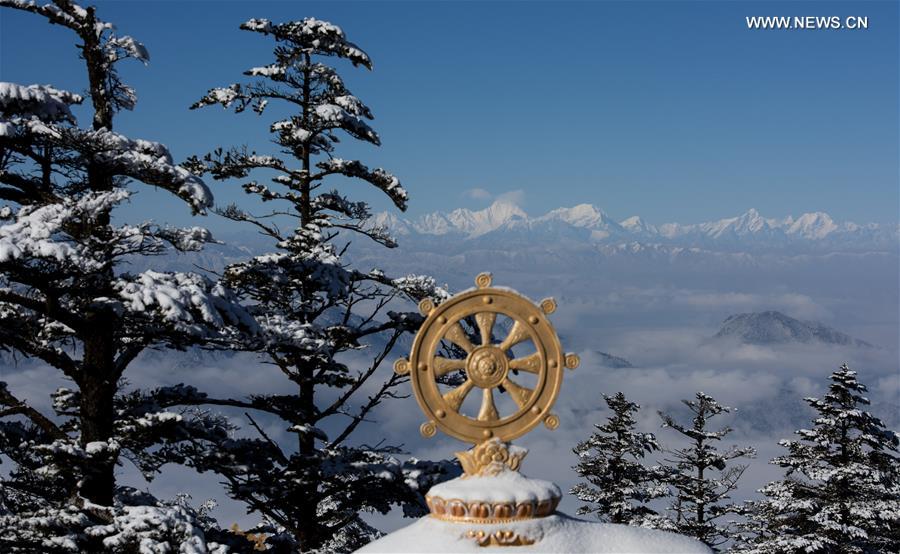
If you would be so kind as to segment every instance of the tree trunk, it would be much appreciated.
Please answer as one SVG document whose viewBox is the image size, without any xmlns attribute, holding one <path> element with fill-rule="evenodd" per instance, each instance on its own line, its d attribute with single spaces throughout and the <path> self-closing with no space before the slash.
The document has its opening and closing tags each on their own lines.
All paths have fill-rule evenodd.
<svg viewBox="0 0 900 554">
<path fill-rule="evenodd" d="M 81 445 L 84 449 L 90 442 L 100 442 L 107 443 L 112 436 L 115 417 L 113 403 L 117 382 L 117 376 L 114 367 L 114 345 L 113 330 L 114 320 L 111 314 L 101 312 L 94 315 L 89 336 L 83 337 L 84 349 L 84 360 L 82 372 L 77 382 L 81 394 L 80 405 Z M 113 501 L 115 482 L 114 472 L 116 456 L 110 455 L 98 455 L 83 468 L 84 472 L 79 491 L 82 496 L 94 503 L 109 506 Z"/>
<path fill-rule="evenodd" d="M 325 539 L 318 517 L 318 476 L 320 472 L 317 466 L 315 439 L 313 433 L 300 433 L 298 439 L 298 452 L 308 480 L 300 487 L 296 513 L 297 517 L 296 527 L 299 531 L 298 542 L 301 551 L 317 550 Z M 308 362 L 301 362 L 296 366 L 302 377 L 299 396 L 301 409 L 308 423 L 314 423 L 316 414 L 314 377 L 315 367 Z M 301 166 L 305 176 L 301 181 L 301 198 L 299 209 L 301 227 L 305 227 L 312 219 L 310 187 L 311 154 L 309 144 L 305 142 L 301 154 Z M 309 126 L 309 114 L 311 99 L 310 70 L 310 55 L 304 54 L 303 84 L 302 89 L 303 123 L 305 127 Z"/>
<path fill-rule="evenodd" d="M 114 112 L 111 100 L 108 96 L 113 92 L 107 89 L 107 83 L 111 70 L 100 42 L 100 38 L 93 30 L 97 23 L 95 15 L 95 8 L 90 6 L 87 10 L 90 32 L 79 32 L 84 43 L 81 47 L 83 57 L 85 61 L 89 79 L 91 103 L 94 109 L 93 126 L 94 130 L 106 129 L 112 132 Z"/>
<path fill-rule="evenodd" d="M 315 436 L 311 433 L 300 433 L 298 439 L 298 455 L 303 469 L 298 473 L 305 475 L 306 480 L 299 488 L 296 501 L 295 528 L 298 532 L 297 539 L 300 551 L 304 552 L 319 549 L 324 539 L 318 516 L 318 476 L 320 472 L 316 455 Z M 300 387 L 299 397 L 302 414 L 306 423 L 311 424 L 315 422 L 316 411 L 313 380 L 314 368 L 308 364 L 296 366 L 303 377 Z"/>
</svg>

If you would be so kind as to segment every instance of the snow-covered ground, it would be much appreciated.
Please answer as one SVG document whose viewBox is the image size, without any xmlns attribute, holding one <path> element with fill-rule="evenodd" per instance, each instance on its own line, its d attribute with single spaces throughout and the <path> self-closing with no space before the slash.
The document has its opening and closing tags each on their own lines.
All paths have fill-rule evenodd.
<svg viewBox="0 0 900 554">
<path fill-rule="evenodd" d="M 617 525 L 596 523 L 574 518 L 559 513 L 542 519 L 521 521 L 507 524 L 475 525 L 443 522 L 427 516 L 370 544 L 357 551 L 361 553 L 449 553 L 482 552 L 484 548 L 466 534 L 470 531 L 481 531 L 492 533 L 498 531 L 510 531 L 535 542 L 531 545 L 503 546 L 503 552 L 577 553 L 682 554 L 706 554 L 712 552 L 705 545 L 690 538 L 667 532 Z"/>
</svg>

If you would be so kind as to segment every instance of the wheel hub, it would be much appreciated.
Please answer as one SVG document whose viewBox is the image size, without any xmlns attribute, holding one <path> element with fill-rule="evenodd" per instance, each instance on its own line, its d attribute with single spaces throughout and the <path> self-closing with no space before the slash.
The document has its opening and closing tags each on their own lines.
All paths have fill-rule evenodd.
<svg viewBox="0 0 900 554">
<path fill-rule="evenodd" d="M 508 358 L 502 350 L 493 345 L 479 346 L 469 354 L 466 364 L 466 372 L 477 387 L 484 389 L 494 388 L 500 385 L 506 377 L 509 367 Z"/>
</svg>

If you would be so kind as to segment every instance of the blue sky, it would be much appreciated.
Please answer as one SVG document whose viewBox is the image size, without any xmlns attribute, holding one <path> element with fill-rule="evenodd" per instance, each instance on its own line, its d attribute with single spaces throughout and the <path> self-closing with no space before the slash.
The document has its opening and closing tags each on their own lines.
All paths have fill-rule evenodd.
<svg viewBox="0 0 900 554">
<path fill-rule="evenodd" d="M 495 196 L 511 191 L 529 214 L 584 202 L 593 203 L 620 219 L 637 214 L 652 222 L 694 222 L 740 214 L 752 206 L 771 218 L 821 209 L 842 220 L 890 222 L 898 221 L 898 3 L 588 2 L 194 2 L 120 1 L 97 3 L 99 15 L 147 45 L 152 58 L 147 68 L 136 62 L 121 66 L 124 78 L 139 91 L 137 110 L 119 117 L 117 131 L 167 143 L 178 159 L 222 145 L 246 144 L 262 152 L 270 150 L 266 130 L 274 115 L 235 114 L 213 107 L 191 112 L 186 108 L 210 88 L 242 80 L 242 70 L 270 62 L 272 41 L 237 27 L 251 16 L 281 21 L 311 16 L 334 21 L 375 60 L 375 72 L 341 66 L 352 90 L 373 108 L 383 148 L 345 143 L 338 153 L 396 172 L 411 193 L 410 214 L 488 204 L 488 197 L 474 198 L 467 191 L 478 187 Z M 82 92 L 86 80 L 70 33 L 35 16 L 0 9 L 0 79 L 25 83 L 41 82 Z M 869 30 L 747 30 L 746 15 L 868 15 Z M 181 224 L 191 221 L 187 210 L 163 194 L 144 191 L 126 213 Z M 235 183 L 212 185 L 219 203 L 244 200 Z M 380 211 L 389 205 L 362 184 L 351 184 Z M 213 215 L 204 223 L 217 230 L 226 224 Z"/>
</svg>

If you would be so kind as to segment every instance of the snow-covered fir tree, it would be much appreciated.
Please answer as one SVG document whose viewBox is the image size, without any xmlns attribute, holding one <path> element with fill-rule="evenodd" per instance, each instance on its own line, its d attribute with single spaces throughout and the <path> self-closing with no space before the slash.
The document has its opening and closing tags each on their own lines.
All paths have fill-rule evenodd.
<svg viewBox="0 0 900 554">
<path fill-rule="evenodd" d="M 202 530 L 206 518 L 181 504 L 168 504 L 117 486 L 114 471 L 121 456 L 148 459 L 148 472 L 162 463 L 151 451 L 161 441 L 178 441 L 196 430 L 202 435 L 224 433 L 221 422 L 199 415 L 168 411 L 155 402 L 130 403 L 118 392 L 129 364 L 148 346 L 180 347 L 228 338 L 229 330 L 252 333 L 257 325 L 226 288 L 198 274 L 149 271 L 129 274 L 127 261 L 172 250 L 195 251 L 212 238 L 204 228 L 163 228 L 150 222 L 114 222 L 114 211 L 145 184 L 169 192 L 186 203 L 186 209 L 202 214 L 212 203 L 212 195 L 201 179 L 176 164 L 163 144 L 131 138 L 113 131 L 117 112 L 134 108 L 136 93 L 119 79 L 116 65 L 127 58 L 147 63 L 148 51 L 132 37 L 115 34 L 112 24 L 98 19 L 95 10 L 64 0 L 44 4 L 19 0 L 0 0 L 0 8 L 28 11 L 72 32 L 85 68 L 88 97 L 44 85 L 0 84 L 0 347 L 56 368 L 74 387 L 55 394 L 56 417 L 40 413 L 4 385 L 0 386 L 0 449 L 14 466 L 3 473 L 0 497 L 0 550 L 5 552 L 100 551 L 123 545 L 162 550 L 192 543 L 199 552 L 208 548 Z M 80 127 L 71 106 L 89 102 L 92 122 Z"/>
<path fill-rule="evenodd" d="M 604 400 L 612 412 L 606 423 L 595 425 L 596 430 L 589 439 L 578 444 L 573 451 L 581 459 L 574 469 L 588 483 L 578 483 L 570 492 L 588 504 L 578 509 L 578 514 L 595 513 L 602 521 L 619 524 L 642 525 L 647 519 L 652 520 L 657 517 L 656 512 L 648 506 L 648 502 L 667 494 L 669 488 L 660 482 L 659 467 L 645 466 L 643 460 L 647 455 L 660 450 L 655 434 L 636 431 L 634 416 L 641 407 L 625 398 L 623 393 L 619 392 L 612 396 L 604 395 Z"/>
<path fill-rule="evenodd" d="M 864 395 L 868 389 L 857 380 L 857 374 L 845 364 L 832 374 L 828 393 L 822 398 L 804 399 L 816 412 L 813 429 L 799 429 L 797 440 L 782 440 L 779 444 L 788 450 L 788 454 L 774 458 L 771 462 L 785 469 L 785 479 L 770 483 L 760 490 L 765 499 L 748 503 L 750 520 L 744 527 L 747 532 L 746 541 L 736 550 L 757 554 L 884 554 L 900 552 L 900 458 L 898 454 L 898 435 L 863 407 L 870 403 Z"/>
<path fill-rule="evenodd" d="M 265 156 L 243 148 L 220 149 L 191 161 L 190 169 L 218 180 L 243 179 L 244 192 L 276 206 L 271 213 L 258 217 L 233 205 L 219 210 L 224 217 L 251 225 L 271 239 L 276 251 L 228 266 L 223 280 L 242 297 L 260 322 L 265 339 L 262 352 L 285 376 L 284 392 L 241 400 L 218 399 L 216 403 L 241 407 L 282 420 L 285 429 L 297 435 L 294 444 L 278 444 L 259 429 L 259 439 L 225 440 L 199 452 L 194 464 L 225 476 L 229 494 L 265 516 L 270 525 L 252 530 L 267 534 L 268 546 L 286 551 L 351 551 L 379 535 L 359 515 L 364 512 L 386 512 L 393 505 L 402 505 L 412 514 L 422 514 L 422 494 L 433 478 L 446 477 L 449 465 L 397 461 L 395 448 L 363 445 L 351 435 L 379 403 L 392 396 L 397 385 L 405 381 L 383 363 L 401 334 L 417 329 L 422 320 L 419 315 L 389 310 L 401 300 L 442 299 L 447 294 L 429 278 L 412 276 L 391 279 L 378 269 L 355 270 L 342 258 L 351 237 L 360 235 L 389 247 L 395 243 L 384 229 L 368 224 L 369 206 L 325 186 L 357 179 L 382 191 L 399 210 L 406 210 L 407 194 L 397 178 L 387 171 L 333 156 L 340 134 L 377 146 L 381 140 L 366 121 L 372 119 L 371 110 L 348 90 L 337 70 L 323 61 L 334 57 L 371 70 L 370 56 L 348 40 L 339 26 L 311 18 L 280 24 L 263 19 L 248 20 L 240 28 L 271 38 L 275 44 L 272 62 L 245 71 L 252 81 L 210 90 L 193 108 L 218 104 L 236 111 L 287 114 L 268 126 L 279 153 Z M 250 177 L 268 176 L 267 185 Z M 259 348 L 255 341 L 245 347 Z"/>
<path fill-rule="evenodd" d="M 673 498 L 669 506 L 667 516 L 652 523 L 654 527 L 670 530 L 695 537 L 715 549 L 730 540 L 734 533 L 734 522 L 724 519 L 730 514 L 740 513 L 741 505 L 730 502 L 730 493 L 736 489 L 738 481 L 748 466 L 729 464 L 732 460 L 755 456 L 755 450 L 751 447 L 732 447 L 721 451 L 715 445 L 732 430 L 728 426 L 714 431 L 709 429 L 709 421 L 719 414 L 731 412 L 731 408 L 721 405 L 710 396 L 699 391 L 693 400 L 682 400 L 694 416 L 690 425 L 683 425 L 668 414 L 659 411 L 664 427 L 671 428 L 689 441 L 687 447 L 665 451 L 670 456 L 661 470 L 667 474 L 662 478 L 671 488 Z"/>
</svg>

